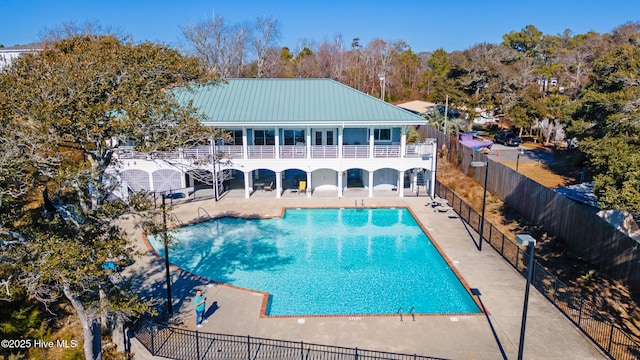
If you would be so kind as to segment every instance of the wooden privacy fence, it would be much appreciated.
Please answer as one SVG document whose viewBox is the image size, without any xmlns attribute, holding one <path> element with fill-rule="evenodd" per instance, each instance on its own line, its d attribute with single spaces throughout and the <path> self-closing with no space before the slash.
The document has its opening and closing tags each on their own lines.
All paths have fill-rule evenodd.
<svg viewBox="0 0 640 360">
<path fill-rule="evenodd" d="M 509 206 L 514 209 L 524 218 L 541 227 L 551 235 L 561 240 L 570 251 L 580 256 L 594 266 L 598 271 L 628 284 L 634 292 L 640 292 L 640 244 L 594 213 L 592 208 L 574 201 L 534 181 L 506 166 L 473 149 L 462 146 L 456 141 L 434 128 L 428 126 L 421 130 L 426 136 L 452 142 L 447 151 L 449 161 L 457 164 L 461 170 L 481 184 L 484 183 L 485 169 L 470 168 L 471 161 L 482 161 L 488 163 L 487 190 L 501 199 Z"/>
<path fill-rule="evenodd" d="M 534 261 L 532 269 L 532 285 L 553 304 L 571 321 L 612 359 L 628 360 L 640 358 L 640 344 L 634 336 L 613 322 L 609 317 L 604 315 L 600 308 L 596 304 L 602 301 L 592 302 L 584 299 L 579 292 L 574 291 L 536 261 Z M 497 251 L 524 276 L 528 271 L 527 267 L 529 256 L 514 240 L 506 236 L 485 219 L 482 238 Z M 435 191 L 440 196 L 446 199 L 455 212 L 476 231 L 480 230 L 481 214 L 473 209 L 467 203 L 441 183 L 436 181 Z"/>
</svg>

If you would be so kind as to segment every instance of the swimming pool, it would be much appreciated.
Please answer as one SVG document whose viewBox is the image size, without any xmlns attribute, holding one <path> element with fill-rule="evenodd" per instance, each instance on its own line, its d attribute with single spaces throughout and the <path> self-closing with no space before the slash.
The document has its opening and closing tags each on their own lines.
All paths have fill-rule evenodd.
<svg viewBox="0 0 640 360">
<path fill-rule="evenodd" d="M 403 208 L 380 209 L 288 209 L 282 218 L 251 220 L 225 217 L 179 228 L 173 235 L 179 240 L 170 247 L 170 261 L 182 269 L 211 280 L 249 289 L 262 291 L 271 294 L 265 316 L 396 314 L 401 306 L 406 314 L 413 306 L 417 314 L 476 314 L 481 312 L 471 296 L 408 210 Z M 158 254 L 163 254 L 160 238 L 149 236 L 148 241 Z"/>
</svg>

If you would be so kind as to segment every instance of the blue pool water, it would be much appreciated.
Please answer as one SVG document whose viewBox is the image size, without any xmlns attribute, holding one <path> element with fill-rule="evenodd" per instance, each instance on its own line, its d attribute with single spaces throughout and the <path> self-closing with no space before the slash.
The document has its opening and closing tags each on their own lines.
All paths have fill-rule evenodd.
<svg viewBox="0 0 640 360">
<path fill-rule="evenodd" d="M 173 234 L 177 241 L 170 248 L 169 256 L 172 263 L 192 273 L 212 280 L 250 289 L 269 292 L 270 298 L 267 315 L 275 316 L 292 315 L 341 315 L 396 314 L 400 306 L 406 314 L 413 305 L 417 314 L 449 314 L 480 313 L 478 306 L 409 212 L 405 209 L 288 209 L 283 218 L 253 220 L 222 218 L 179 228 Z M 164 254 L 159 238 L 149 237 L 149 241 L 159 254 Z"/>
</svg>

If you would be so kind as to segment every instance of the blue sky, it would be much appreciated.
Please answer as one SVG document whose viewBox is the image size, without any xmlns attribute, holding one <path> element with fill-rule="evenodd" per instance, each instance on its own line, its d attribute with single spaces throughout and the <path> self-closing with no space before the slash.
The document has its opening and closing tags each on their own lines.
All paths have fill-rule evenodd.
<svg viewBox="0 0 640 360">
<path fill-rule="evenodd" d="M 303 39 L 313 40 L 316 44 L 341 34 L 347 47 L 352 39 L 359 36 L 362 46 L 376 38 L 392 41 L 405 40 L 415 52 L 432 51 L 441 47 L 448 51 L 463 50 L 481 42 L 500 43 L 504 33 L 520 30 L 531 23 L 546 34 L 558 34 L 569 28 L 575 33 L 583 33 L 592 30 L 601 33 L 609 32 L 616 27 L 630 21 L 640 21 L 640 0 L 554 0 L 525 1 L 511 0 L 460 0 L 456 1 L 412 0 L 379 1 L 289 0 L 254 1 L 234 0 L 219 1 L 207 0 L 64 0 L 60 1 L 42 0 L 0 0 L 0 13 L 3 25 L 0 31 L 0 44 L 7 46 L 36 42 L 43 31 L 71 21 L 81 24 L 90 21 L 114 28 L 133 36 L 135 41 L 156 41 L 179 46 L 181 39 L 180 27 L 190 21 L 199 22 L 214 15 L 222 16 L 228 24 L 254 22 L 256 17 L 265 15 L 277 18 L 281 26 L 280 46 L 286 46 L 295 51 Z"/>
</svg>

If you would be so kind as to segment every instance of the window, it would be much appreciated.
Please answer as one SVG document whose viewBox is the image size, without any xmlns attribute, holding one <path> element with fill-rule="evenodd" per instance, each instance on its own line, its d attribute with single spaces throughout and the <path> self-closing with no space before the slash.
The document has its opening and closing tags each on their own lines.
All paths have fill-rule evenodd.
<svg viewBox="0 0 640 360">
<path fill-rule="evenodd" d="M 374 140 L 377 141 L 391 141 L 391 129 L 387 128 L 385 129 L 374 129 Z"/>
<path fill-rule="evenodd" d="M 274 130 L 254 130 L 254 145 L 275 145 L 275 134 Z"/>
<path fill-rule="evenodd" d="M 243 145 L 243 143 L 242 130 L 232 130 L 227 132 L 230 136 L 230 139 L 225 142 L 225 144 L 232 145 Z"/>
<path fill-rule="evenodd" d="M 305 142 L 305 131 L 303 130 L 284 130 L 284 145 L 289 145 L 304 144 Z"/>
<path fill-rule="evenodd" d="M 326 145 L 334 145 L 334 132 L 332 131 L 327 131 L 326 136 Z"/>
<path fill-rule="evenodd" d="M 315 134 L 315 144 L 318 145 L 322 145 L 323 138 L 322 133 L 322 131 L 316 131 Z"/>
</svg>

